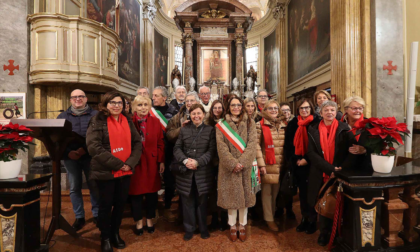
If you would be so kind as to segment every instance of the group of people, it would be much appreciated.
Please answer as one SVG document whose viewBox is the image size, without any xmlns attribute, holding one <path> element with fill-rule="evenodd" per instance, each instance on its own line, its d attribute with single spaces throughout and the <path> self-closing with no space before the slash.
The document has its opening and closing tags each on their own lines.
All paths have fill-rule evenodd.
<svg viewBox="0 0 420 252">
<path fill-rule="evenodd" d="M 317 214 L 315 208 L 320 188 L 334 173 L 343 169 L 354 169 L 357 162 L 359 169 L 371 169 L 368 151 L 361 141 L 357 142 L 349 131 L 357 121 L 363 120 L 364 100 L 357 96 L 347 98 L 343 103 L 344 116 L 327 91 L 321 90 L 316 92 L 313 99 L 304 98 L 298 101 L 294 116 L 289 104 L 270 100 L 267 91 L 259 90 L 256 101 L 249 98 L 244 100 L 236 95 L 230 95 L 223 101 L 210 99 L 210 88 L 203 86 L 198 93 L 192 92 L 188 93 L 182 85 L 175 89 L 175 99 L 167 103 L 168 93 L 166 88 L 158 86 L 153 91 L 151 100 L 149 88 L 139 87 L 136 98 L 131 102 L 118 91 L 112 91 L 103 95 L 98 112 L 88 107 L 86 94 L 81 90 L 74 90 L 70 97 L 71 107 L 59 116 L 72 122 L 73 130 L 86 138 L 86 145 L 69 145 L 64 158 L 70 181 L 70 195 L 76 217 L 73 227 L 78 231 L 85 224 L 81 186 L 83 169 L 91 192 L 92 209 L 94 220 L 101 232 L 101 251 L 112 251 L 112 247 L 125 248 L 125 243 L 119 234 L 125 203 L 131 202 L 132 215 L 135 222 L 134 231 L 136 235 L 144 235 L 143 210 L 146 214 L 146 228 L 148 233 L 154 233 L 154 223 L 162 175 L 165 189 L 164 200 L 165 205 L 164 218 L 172 223 L 177 218 L 170 210 L 175 191 L 180 195 L 180 215 L 185 229 L 184 241 L 190 240 L 198 227 L 202 240 L 210 237 L 206 220 L 209 211 L 212 216 L 211 227 L 220 226 L 221 230 L 228 229 L 231 241 L 246 241 L 248 209 L 254 209 L 257 202 L 261 202 L 264 218 L 270 230 L 279 231 L 274 219 L 276 214 L 286 209 L 287 218 L 295 218 L 292 208 L 292 197 L 280 193 L 286 172 L 292 173 L 298 187 L 302 220 L 295 231 L 311 234 L 317 231 L 317 218 L 320 223 L 319 245 L 326 246 L 329 240 L 333 221 Z"/>
</svg>

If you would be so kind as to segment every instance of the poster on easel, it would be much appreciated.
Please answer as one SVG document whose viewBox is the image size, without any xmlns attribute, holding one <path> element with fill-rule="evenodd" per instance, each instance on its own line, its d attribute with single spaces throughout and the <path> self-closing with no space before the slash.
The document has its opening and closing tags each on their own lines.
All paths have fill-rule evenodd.
<svg viewBox="0 0 420 252">
<path fill-rule="evenodd" d="M 26 93 L 0 93 L 0 124 L 4 125 L 9 123 L 11 119 L 25 119 L 26 117 Z"/>
</svg>

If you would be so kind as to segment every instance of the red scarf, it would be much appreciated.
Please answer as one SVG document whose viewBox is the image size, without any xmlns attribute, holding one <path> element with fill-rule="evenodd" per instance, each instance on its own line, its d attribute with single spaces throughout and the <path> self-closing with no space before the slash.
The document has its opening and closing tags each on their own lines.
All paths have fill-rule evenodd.
<svg viewBox="0 0 420 252">
<path fill-rule="evenodd" d="M 263 107 L 262 109 L 259 104 L 257 105 L 260 111 L 262 112 L 263 111 Z"/>
<path fill-rule="evenodd" d="M 330 130 L 328 130 L 326 125 L 325 125 L 323 120 L 320 122 L 319 127 L 320 138 L 321 148 L 323 152 L 324 158 L 328 163 L 332 164 L 334 159 L 335 151 L 335 142 L 336 132 L 339 124 L 338 120 L 334 119 L 334 121 L 332 122 Z M 324 184 L 329 178 L 329 176 L 324 173 L 323 175 L 324 179 Z"/>
<path fill-rule="evenodd" d="M 261 126 L 264 138 L 265 148 L 265 163 L 269 165 L 272 165 L 276 163 L 274 147 L 274 145 L 270 128 L 269 126 L 264 124 L 265 119 L 263 118 L 260 123 L 261 123 Z"/>
<path fill-rule="evenodd" d="M 354 127 L 352 128 L 356 128 L 360 126 L 359 125 L 364 119 L 364 114 L 362 113 L 360 118 L 354 123 Z M 345 119 L 347 124 L 349 123 L 348 114 L 346 113 L 342 116 L 341 120 L 342 122 L 346 122 L 344 121 Z"/>
<path fill-rule="evenodd" d="M 112 155 L 124 162 L 130 157 L 131 153 L 131 131 L 126 117 L 120 114 L 117 121 L 111 116 L 107 117 L 107 122 L 111 151 Z M 127 175 L 132 175 L 132 170 L 125 172 L 121 170 L 116 171 L 111 171 L 115 178 Z"/>
<path fill-rule="evenodd" d="M 302 156 L 306 154 L 308 146 L 308 137 L 307 128 L 306 126 L 310 124 L 314 119 L 313 115 L 308 116 L 305 120 L 299 115 L 298 118 L 298 128 L 295 134 L 294 141 L 295 151 L 295 155 Z"/>
</svg>

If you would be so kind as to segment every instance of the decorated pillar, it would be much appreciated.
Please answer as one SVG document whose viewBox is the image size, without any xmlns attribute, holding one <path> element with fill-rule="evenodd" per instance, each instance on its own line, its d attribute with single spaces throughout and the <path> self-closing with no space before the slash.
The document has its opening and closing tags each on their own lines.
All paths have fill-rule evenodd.
<svg viewBox="0 0 420 252">
<path fill-rule="evenodd" d="M 236 51 L 236 77 L 240 85 L 241 90 L 241 94 L 243 92 L 242 87 L 244 84 L 243 65 L 243 47 L 244 35 L 242 25 L 242 23 L 238 23 L 237 26 L 235 37 Z"/>
<path fill-rule="evenodd" d="M 273 17 L 279 20 L 279 24 L 278 24 L 276 33 L 278 37 L 280 53 L 279 75 L 279 79 L 278 90 L 281 92 L 277 96 L 279 101 L 286 101 L 287 76 L 287 50 L 286 52 L 287 46 L 287 29 L 285 17 L 285 3 L 276 2 L 277 3 L 273 10 Z"/>
<path fill-rule="evenodd" d="M 186 26 L 184 29 L 185 33 L 183 33 L 183 36 L 182 41 L 184 45 L 185 68 L 184 79 L 184 83 L 188 91 L 189 89 L 189 79 L 194 76 L 193 75 L 193 49 L 192 51 L 193 43 L 193 38 L 192 29 L 190 24 L 186 24 Z"/>
<path fill-rule="evenodd" d="M 153 21 L 156 16 L 156 12 L 157 10 L 155 5 L 153 1 L 143 3 L 143 36 L 140 36 L 144 38 L 142 49 L 142 55 L 141 62 L 142 62 L 140 78 L 141 78 L 141 86 L 146 86 L 152 89 L 154 85 L 154 66 L 153 61 L 154 63 L 153 43 L 154 30 Z"/>
</svg>

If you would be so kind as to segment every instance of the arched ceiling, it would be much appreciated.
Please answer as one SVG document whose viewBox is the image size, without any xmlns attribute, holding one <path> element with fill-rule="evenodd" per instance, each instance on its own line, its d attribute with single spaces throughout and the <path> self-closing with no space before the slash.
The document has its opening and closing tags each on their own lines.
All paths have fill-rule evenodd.
<svg viewBox="0 0 420 252">
<path fill-rule="evenodd" d="M 237 0 L 247 6 L 252 12 L 253 13 L 252 15 L 256 21 L 263 17 L 266 13 L 268 8 L 267 4 L 269 0 Z M 163 12 L 171 18 L 175 16 L 174 10 L 183 3 L 187 1 L 185 0 L 160 0 L 162 6 Z"/>
</svg>

